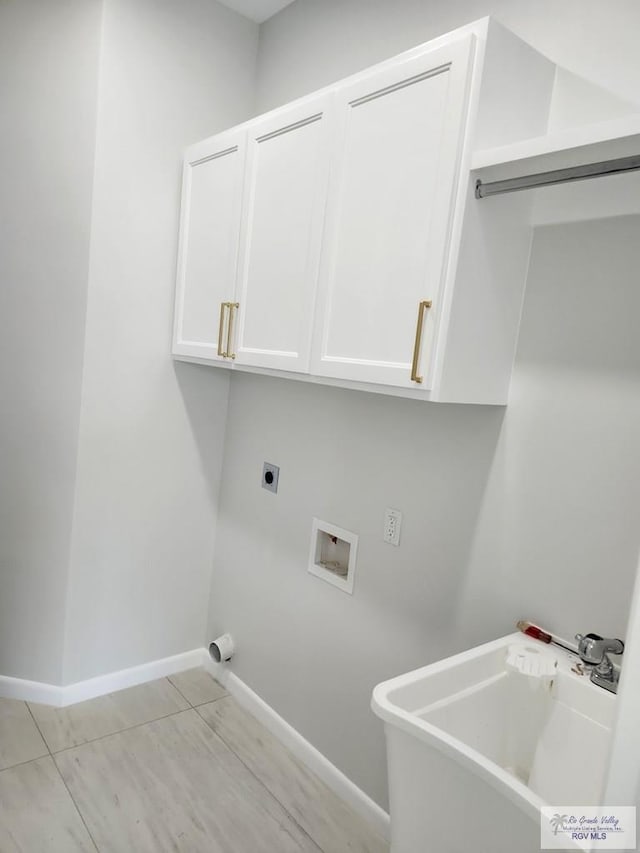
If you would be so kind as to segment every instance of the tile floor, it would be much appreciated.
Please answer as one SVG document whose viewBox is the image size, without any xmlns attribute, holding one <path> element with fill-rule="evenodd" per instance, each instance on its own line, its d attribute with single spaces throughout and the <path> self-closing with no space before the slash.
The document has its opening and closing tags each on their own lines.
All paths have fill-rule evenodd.
<svg viewBox="0 0 640 853">
<path fill-rule="evenodd" d="M 244 711 L 204 670 L 192 670 L 62 709 L 0 698 L 0 853 L 75 853 L 80 850 L 107 853 L 308 853 L 382 853 L 389 848 L 374 832 L 258 722 Z"/>
</svg>

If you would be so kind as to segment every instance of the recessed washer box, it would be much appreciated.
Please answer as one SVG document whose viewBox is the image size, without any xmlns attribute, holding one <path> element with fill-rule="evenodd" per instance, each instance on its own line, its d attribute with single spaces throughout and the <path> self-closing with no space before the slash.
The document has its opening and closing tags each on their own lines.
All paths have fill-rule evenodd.
<svg viewBox="0 0 640 853">
<path fill-rule="evenodd" d="M 311 545 L 308 571 L 313 575 L 337 587 L 348 594 L 353 594 L 358 538 L 357 534 L 314 517 L 312 525 Z"/>
</svg>

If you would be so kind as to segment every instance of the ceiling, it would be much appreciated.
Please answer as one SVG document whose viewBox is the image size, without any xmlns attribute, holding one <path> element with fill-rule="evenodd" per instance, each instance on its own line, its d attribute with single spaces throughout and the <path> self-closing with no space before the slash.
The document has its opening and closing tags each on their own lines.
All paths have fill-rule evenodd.
<svg viewBox="0 0 640 853">
<path fill-rule="evenodd" d="M 258 23 L 261 23 L 274 15 L 294 0 L 218 0 L 224 5 L 234 10 L 244 16 Z"/>
</svg>

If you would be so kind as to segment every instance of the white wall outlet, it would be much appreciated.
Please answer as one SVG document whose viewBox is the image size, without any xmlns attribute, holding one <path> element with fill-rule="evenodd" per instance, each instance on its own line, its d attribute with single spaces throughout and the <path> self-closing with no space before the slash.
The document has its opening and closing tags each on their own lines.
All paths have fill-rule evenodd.
<svg viewBox="0 0 640 853">
<path fill-rule="evenodd" d="M 402 520 L 402 513 L 398 510 L 387 508 L 385 512 L 384 530 L 383 537 L 384 541 L 395 546 L 399 546 L 400 540 L 400 532 Z"/>
<path fill-rule="evenodd" d="M 275 494 L 277 493 L 278 489 L 279 471 L 279 467 L 271 463 L 265 462 L 263 466 L 262 481 L 262 487 L 267 490 Z"/>
</svg>

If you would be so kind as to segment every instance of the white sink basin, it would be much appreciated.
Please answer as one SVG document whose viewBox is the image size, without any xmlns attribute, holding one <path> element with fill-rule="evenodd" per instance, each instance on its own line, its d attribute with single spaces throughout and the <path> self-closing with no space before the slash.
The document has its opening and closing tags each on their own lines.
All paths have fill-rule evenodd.
<svg viewBox="0 0 640 853">
<path fill-rule="evenodd" d="M 579 658 L 555 646 L 547 646 L 516 633 L 378 685 L 373 692 L 372 710 L 386 722 L 392 816 L 392 839 L 395 829 L 394 803 L 406 822 L 407 782 L 431 791 L 450 774 L 451 796 L 472 804 L 495 800 L 496 793 L 523 812 L 538 828 L 540 806 L 570 804 L 599 805 L 605 775 L 616 697 L 574 671 Z M 507 668 L 507 656 L 514 646 L 538 656 L 551 657 L 555 675 L 537 680 Z M 457 850 L 448 831 L 440 849 L 434 841 L 434 849 Z M 503 849 L 527 850 L 520 835 Z M 425 799 L 415 820 L 423 821 L 429 810 Z M 443 818 L 441 801 L 429 822 Z M 412 769 L 407 771 L 407 761 L 398 759 L 400 753 L 411 758 Z M 491 796 L 477 790 L 478 785 L 492 788 Z M 445 758 L 455 763 L 455 771 L 442 765 Z M 414 752 L 402 746 L 409 735 Z M 398 843 L 391 850 L 411 849 Z M 499 837 L 494 848 L 487 849 L 501 849 Z M 418 749 L 418 742 L 430 749 Z"/>
</svg>

